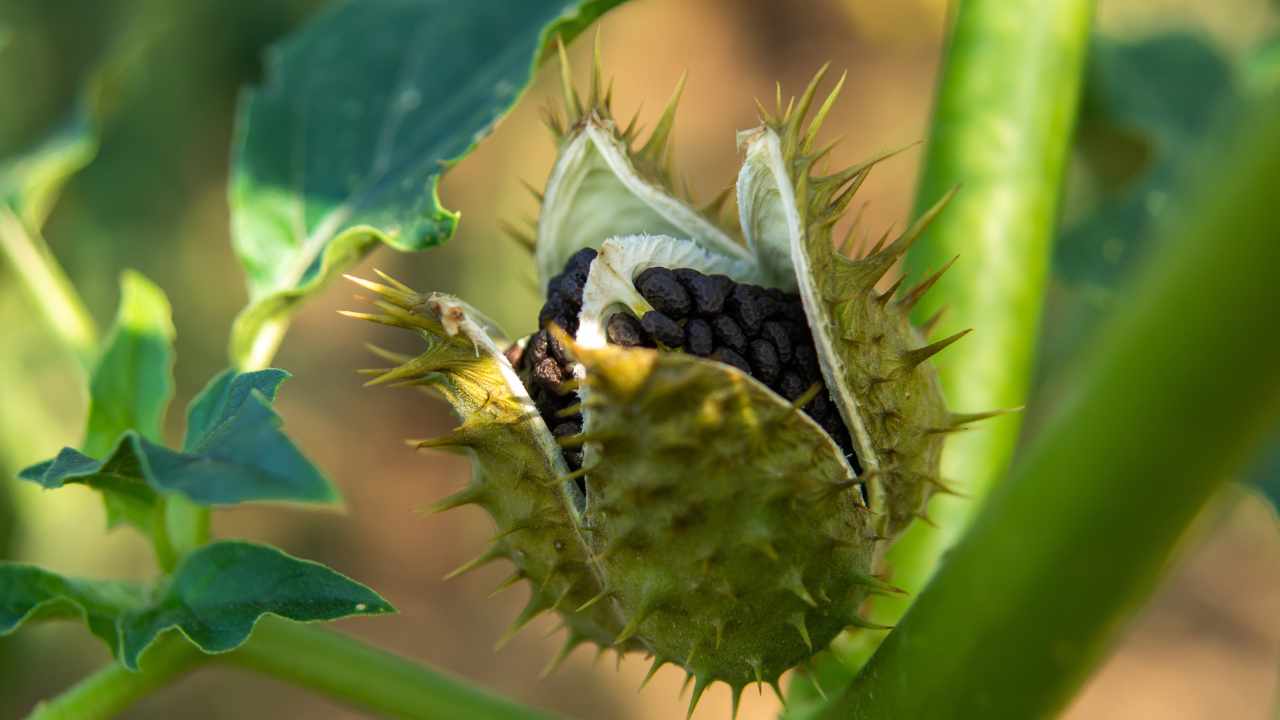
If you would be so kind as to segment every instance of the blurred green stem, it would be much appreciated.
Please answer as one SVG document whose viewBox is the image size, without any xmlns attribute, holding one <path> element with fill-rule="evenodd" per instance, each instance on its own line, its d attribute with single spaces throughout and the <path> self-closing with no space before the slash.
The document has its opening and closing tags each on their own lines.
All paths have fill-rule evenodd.
<svg viewBox="0 0 1280 720">
<path fill-rule="evenodd" d="M 966 535 L 854 683 L 825 713 L 830 718 L 947 717 L 1047 717 L 1059 711 L 1098 661 L 1126 616 L 1147 596 L 1167 563 L 1172 547 L 1213 492 L 1244 464 L 1280 414 L 1280 339 L 1274 310 L 1280 307 L 1280 285 L 1274 278 L 1280 263 L 1280 220 L 1274 210 L 1274 192 L 1280 181 L 1280 92 L 1266 101 L 1220 153 L 1221 162 L 1183 196 L 1188 211 L 1170 226 L 1150 267 L 1125 305 L 1089 346 L 1096 349 L 1071 379 L 1073 390 L 1008 480 L 997 488 Z"/>
<path fill-rule="evenodd" d="M 167 685 L 209 658 L 176 632 L 170 632 L 161 638 L 145 652 L 141 659 L 139 672 L 130 672 L 116 662 L 105 667 L 50 701 L 38 705 L 29 716 L 27 720 L 99 720 L 113 717 L 153 691 Z"/>
<path fill-rule="evenodd" d="M 45 323 L 68 348 L 72 350 L 85 368 L 91 367 L 98 351 L 96 326 L 71 283 L 36 231 L 28 229 L 17 215 L 5 206 L 0 206 L 0 251 L 10 267 L 10 275 L 19 281 L 29 297 L 31 306 L 43 314 Z"/>
<path fill-rule="evenodd" d="M 945 57 L 916 205 L 921 212 L 954 186 L 961 190 L 907 257 L 906 271 L 918 275 L 937 269 L 958 254 L 960 259 L 917 308 L 920 319 L 948 306 L 937 337 L 971 326 L 977 331 L 939 356 L 937 364 L 950 408 L 963 412 L 1022 406 L 1026 400 L 1063 180 L 1085 68 L 1093 6 L 1092 0 L 964 0 L 959 3 Z M 928 508 L 936 527 L 917 522 L 888 556 L 894 582 L 914 595 L 925 585 L 943 551 L 963 533 L 988 491 L 1007 469 L 1017 441 L 1020 419 L 1016 414 L 988 421 L 974 431 L 950 436 L 943 457 L 942 476 L 957 484 L 966 497 L 937 499 Z M 894 624 L 910 602 L 909 598 L 876 601 L 874 620 Z"/>
<path fill-rule="evenodd" d="M 159 690 L 201 664 L 215 661 L 267 675 L 379 716 L 423 720 L 462 717 L 478 720 L 545 720 L 551 716 L 494 695 L 402 657 L 315 624 L 297 623 L 270 616 L 261 619 L 247 643 L 229 654 L 205 655 L 175 630 L 163 636 L 143 655 L 140 672 L 131 672 L 113 662 L 52 700 L 37 706 L 27 720 L 98 720 L 113 717 L 154 691 Z"/>
<path fill-rule="evenodd" d="M 438 718 L 501 719 L 547 719 L 545 714 L 473 687 L 395 655 L 318 626 L 265 618 L 256 628 L 250 641 L 241 648 L 222 657 L 225 662 L 256 671 L 311 690 L 351 705 L 389 717 L 420 719 Z"/>
</svg>

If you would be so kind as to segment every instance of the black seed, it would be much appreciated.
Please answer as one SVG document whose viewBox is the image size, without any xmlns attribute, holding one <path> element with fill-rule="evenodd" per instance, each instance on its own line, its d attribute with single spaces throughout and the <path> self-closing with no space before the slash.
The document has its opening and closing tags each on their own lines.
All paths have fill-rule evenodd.
<svg viewBox="0 0 1280 720">
<path fill-rule="evenodd" d="M 848 435 L 838 414 L 833 412 L 825 415 L 821 423 L 820 423 L 823 428 L 842 448 L 846 453 L 852 450 L 851 446 L 845 448 L 845 443 L 849 443 Z"/>
<path fill-rule="evenodd" d="M 546 327 L 546 326 L 565 314 L 565 309 L 562 299 L 557 295 L 549 298 L 547 302 L 540 310 L 538 321 L 540 330 Z"/>
<path fill-rule="evenodd" d="M 676 270 L 676 275 L 691 296 L 696 313 L 705 316 L 714 316 L 720 314 L 723 310 L 725 302 L 732 291 L 733 283 L 731 279 L 723 275 L 707 276 L 692 270 Z"/>
<path fill-rule="evenodd" d="M 558 294 L 562 307 L 580 309 L 583 292 L 585 287 L 586 273 L 570 272 L 565 272 L 553 278 L 548 287 L 550 293 Z"/>
<path fill-rule="evenodd" d="M 762 325 L 760 337 L 772 343 L 777 352 L 777 358 L 781 364 L 789 364 L 793 358 L 792 344 L 789 331 L 783 323 L 775 320 L 769 320 Z"/>
<path fill-rule="evenodd" d="M 810 402 L 805 405 L 803 409 L 816 420 L 819 420 L 827 415 L 828 411 L 832 406 L 824 385 L 819 388 L 817 393 Z"/>
<path fill-rule="evenodd" d="M 562 367 L 562 372 L 565 377 L 572 377 L 571 368 L 575 361 L 565 346 L 555 337 L 548 334 L 548 347 L 550 354 L 558 363 Z M 563 329 L 571 334 L 576 332 L 576 327 L 571 330 L 567 325 L 561 325 Z"/>
<path fill-rule="evenodd" d="M 647 313 L 641 318 L 641 324 L 643 328 L 653 339 L 669 348 L 681 347 L 684 339 L 684 334 L 682 329 L 676 321 L 659 311 L 654 310 Z"/>
<path fill-rule="evenodd" d="M 803 304 L 798 296 L 794 296 L 791 300 L 783 303 L 780 316 L 808 331 L 807 318 L 805 314 Z"/>
<path fill-rule="evenodd" d="M 800 371 L 804 373 L 806 379 L 812 382 L 821 380 L 821 374 L 815 350 L 811 344 L 798 345 L 793 349 L 794 364 Z"/>
<path fill-rule="evenodd" d="M 708 276 L 697 270 L 690 268 L 678 268 L 671 271 L 677 279 L 692 295 L 691 288 L 695 285 L 707 280 Z"/>
<path fill-rule="evenodd" d="M 695 318 L 688 321 L 684 329 L 685 339 L 685 347 L 690 353 L 700 356 L 708 356 L 712 351 L 714 346 L 712 329 L 709 323 L 699 318 Z"/>
<path fill-rule="evenodd" d="M 581 430 L 581 422 L 576 423 L 569 421 L 563 421 L 552 429 L 553 436 L 560 438 L 578 434 Z"/>
<path fill-rule="evenodd" d="M 779 393 L 788 400 L 793 401 L 799 398 L 808 388 L 810 384 L 804 380 L 804 378 L 793 370 L 788 370 L 783 372 L 778 383 Z"/>
<path fill-rule="evenodd" d="M 797 322 L 789 319 L 785 319 L 780 321 L 788 331 L 789 336 L 794 346 L 803 345 L 813 345 L 813 339 L 808 325 L 804 322 Z"/>
<path fill-rule="evenodd" d="M 772 307 L 771 300 L 759 287 L 750 285 L 737 285 L 727 303 L 731 312 L 747 335 L 754 337 L 759 331 L 763 322 L 766 318 L 768 309 Z"/>
<path fill-rule="evenodd" d="M 716 349 L 709 357 L 714 360 L 736 367 L 744 372 L 750 374 L 751 369 L 745 358 L 734 350 L 724 347 Z"/>
<path fill-rule="evenodd" d="M 762 301 L 766 318 L 781 317 L 784 313 L 786 306 L 790 304 L 792 297 L 784 292 L 776 288 L 769 288 L 764 291 Z"/>
<path fill-rule="evenodd" d="M 567 466 L 572 470 L 579 470 L 582 466 L 583 458 L 583 454 L 581 450 L 567 450 L 563 452 Z M 585 491 L 585 483 L 583 478 L 578 478 L 577 480 L 580 490 Z"/>
<path fill-rule="evenodd" d="M 716 342 L 740 354 L 746 352 L 747 342 L 746 336 L 736 321 L 729 317 L 722 315 L 712 320 L 711 325 Z"/>
<path fill-rule="evenodd" d="M 561 366 L 552 358 L 546 358 L 537 364 L 533 369 L 533 379 L 540 385 L 550 391 L 559 394 L 557 391 L 562 381 Z"/>
<path fill-rule="evenodd" d="M 676 278 L 675 274 L 669 269 L 658 267 L 652 267 L 640 273 L 635 279 L 634 285 L 643 297 L 658 311 L 672 318 L 681 318 L 689 314 L 693 304 L 689 294 Z"/>
<path fill-rule="evenodd" d="M 581 270 L 585 272 L 589 269 L 591 262 L 597 257 L 598 253 L 594 248 L 584 248 L 571 255 L 566 265 L 566 269 Z"/>
<path fill-rule="evenodd" d="M 619 312 L 610 317 L 606 326 L 606 334 L 608 342 L 625 347 L 632 347 L 644 345 L 647 341 L 647 336 L 639 320 L 627 313 Z"/>
<path fill-rule="evenodd" d="M 766 384 L 771 384 L 777 379 L 781 371 L 781 367 L 776 349 L 769 341 L 762 339 L 755 339 L 749 345 L 748 355 L 753 372 L 756 377 Z"/>
<path fill-rule="evenodd" d="M 549 356 L 549 349 L 548 344 L 549 336 L 546 331 L 540 330 L 532 335 L 526 346 L 526 348 L 523 358 L 526 367 L 533 367 Z"/>
</svg>

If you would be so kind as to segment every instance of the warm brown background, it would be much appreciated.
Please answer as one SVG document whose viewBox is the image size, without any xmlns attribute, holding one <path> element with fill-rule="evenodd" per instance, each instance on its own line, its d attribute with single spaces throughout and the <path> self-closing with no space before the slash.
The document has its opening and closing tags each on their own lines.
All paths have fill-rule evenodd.
<svg viewBox="0 0 1280 720">
<path fill-rule="evenodd" d="M 458 458 L 410 452 L 401 439 L 441 433 L 452 422 L 443 405 L 402 390 L 363 390 L 353 370 L 371 362 L 361 343 L 403 344 L 401 337 L 336 316 L 335 310 L 354 306 L 349 287 L 334 286 L 305 306 L 275 364 L 295 372 L 278 405 L 294 438 L 335 480 L 348 498 L 344 515 L 262 507 L 219 513 L 218 535 L 260 539 L 333 566 L 381 591 L 402 611 L 398 617 L 344 622 L 342 628 L 531 704 L 579 718 L 682 718 L 681 673 L 668 666 L 640 695 L 634 691 L 648 664 L 634 658 L 614 672 L 612 655 L 597 665 L 584 647 L 550 680 L 537 677 L 560 641 L 543 618 L 496 655 L 491 646 L 525 600 L 522 587 L 485 599 L 508 569 L 494 566 L 445 584 L 440 576 L 482 549 L 492 528 L 482 512 L 466 509 L 426 518 L 418 510 L 462 484 L 468 469 Z M 115 303 L 114 275 L 125 266 L 137 267 L 164 287 L 174 303 L 179 336 L 178 393 L 168 431 L 180 438 L 183 404 L 222 363 L 226 331 L 245 294 L 227 241 L 226 166 L 234 88 L 255 76 L 257 52 L 318 4 L 307 0 L 254 3 L 6 2 L 0 5 L 0 27 L 10 27 L 9 47 L 0 51 L 0 150 L 18 146 L 61 112 L 94 48 L 140 6 L 142 19 L 166 26 L 118 117 L 107 128 L 100 160 L 74 182 L 47 234 L 104 325 Z M 643 118 L 653 120 L 683 69 L 690 75 L 676 130 L 678 164 L 700 197 L 731 183 L 739 160 L 733 133 L 755 123 L 753 97 L 772 98 L 774 80 L 795 91 L 827 59 L 851 76 L 828 124 L 830 135 L 844 135 L 833 161 L 851 163 L 875 151 L 924 139 L 946 9 L 943 0 L 861 1 L 636 0 L 600 24 L 605 62 L 616 78 L 615 107 L 624 116 L 644 102 Z M 1234 490 L 1211 509 L 1183 547 L 1155 598 L 1124 631 L 1118 648 L 1067 713 L 1071 718 L 1272 718 L 1280 656 L 1280 546 L 1273 514 L 1251 496 Z M 498 231 L 498 221 L 537 212 L 518 180 L 543 183 L 554 153 L 538 114 L 555 90 L 553 72 L 544 72 L 531 92 L 491 139 L 447 177 L 442 197 L 464 215 L 458 236 L 446 248 L 412 257 L 381 250 L 370 262 L 418 287 L 460 293 L 514 333 L 529 331 L 537 317 L 531 265 Z M 14 556 L 77 574 L 141 576 L 150 571 L 148 550 L 126 530 L 103 536 L 97 499 L 73 489 L 45 495 L 25 486 L 16 488 L 23 519 Z M 268 680 L 212 668 L 146 700 L 129 714 L 136 718 L 355 717 L 360 715 Z M 1276 27 L 1274 7 L 1263 0 L 1103 0 L 1098 25 L 1111 35 L 1134 36 L 1166 28 L 1195 28 L 1233 56 Z M 78 626 L 38 626 L 0 642 L 11 662 L 0 671 L 0 717 L 15 716 L 106 660 L 106 652 Z M 872 228 L 905 221 L 919 160 L 918 149 L 888 164 L 863 191 Z M 48 399 L 66 418 L 61 437 L 29 439 L 22 462 L 77 440 L 81 397 L 67 379 L 40 365 Z M 728 693 L 720 686 L 705 697 L 699 718 L 727 717 Z M 742 718 L 774 717 L 776 700 L 747 693 Z M 579 71 L 586 71 L 590 40 L 571 48 Z"/>
</svg>

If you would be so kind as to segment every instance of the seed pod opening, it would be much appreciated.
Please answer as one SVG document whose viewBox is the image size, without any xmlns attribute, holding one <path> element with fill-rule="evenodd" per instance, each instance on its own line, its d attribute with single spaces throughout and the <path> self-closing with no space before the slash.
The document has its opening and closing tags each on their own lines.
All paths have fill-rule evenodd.
<svg viewBox="0 0 1280 720">
<path fill-rule="evenodd" d="M 384 374 L 381 380 L 429 385 L 448 398 L 464 421 L 456 433 L 426 446 L 460 445 L 476 459 L 476 480 L 454 502 L 478 502 L 494 516 L 500 539 L 478 562 L 507 557 L 535 591 L 517 626 L 550 607 L 566 618 L 570 648 L 583 641 L 653 653 L 656 665 L 678 663 L 697 679 L 693 702 L 709 682 L 725 681 L 737 692 L 750 682 L 771 682 L 821 649 L 846 627 L 865 627 L 858 610 L 870 594 L 894 591 L 879 578 L 885 548 L 923 508 L 935 486 L 944 433 L 965 417 L 947 413 L 928 357 L 952 340 L 928 345 L 907 315 L 936 277 L 899 296 L 875 288 L 941 205 L 900 235 L 856 256 L 834 245 L 831 230 L 876 161 L 827 175 L 815 174 L 815 137 L 840 87 L 809 118 L 821 71 L 800 99 L 738 136 L 746 157 L 736 184 L 737 224 L 720 217 L 723 202 L 701 210 L 672 190 L 668 161 L 674 99 L 645 143 L 615 122 L 596 66 L 586 104 L 565 81 L 565 119 L 550 118 L 560 151 L 545 189 L 533 246 L 544 298 L 536 332 L 501 351 L 469 307 L 450 297 L 418 294 L 402 286 L 364 283 L 382 297 L 383 314 L 367 318 L 419 332 L 429 349 Z"/>
</svg>

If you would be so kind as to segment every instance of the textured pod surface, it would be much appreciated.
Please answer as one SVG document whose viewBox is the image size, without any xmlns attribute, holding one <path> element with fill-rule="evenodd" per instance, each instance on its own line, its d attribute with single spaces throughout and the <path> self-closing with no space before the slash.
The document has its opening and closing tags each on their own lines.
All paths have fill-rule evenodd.
<svg viewBox="0 0 1280 720">
<path fill-rule="evenodd" d="M 585 371 L 582 391 L 587 407 L 586 437 L 590 442 L 586 535 L 608 581 L 609 597 L 628 621 L 621 637 L 640 637 L 655 655 L 655 665 L 676 661 L 698 678 L 698 693 L 710 680 L 724 680 L 736 690 L 755 680 L 770 682 L 826 644 L 845 627 L 858 622 L 858 609 L 870 589 L 885 587 L 869 576 L 873 547 L 870 516 L 853 487 L 857 483 L 835 444 L 802 412 L 738 370 L 685 355 L 606 347 L 577 350 Z"/>
<path fill-rule="evenodd" d="M 738 228 L 724 214 L 728 192 L 702 208 L 672 190 L 669 139 L 675 111 L 674 98 L 643 145 L 632 123 L 620 130 L 596 66 L 585 105 L 571 86 L 564 66 L 564 117 L 548 116 L 559 149 L 535 228 L 509 230 L 532 250 L 546 300 L 535 335 L 500 351 L 475 312 L 455 299 L 360 281 L 382 297 L 383 315 L 364 317 L 418 331 L 429 349 L 379 379 L 428 385 L 450 400 L 464 423 L 450 435 L 420 445 L 462 449 L 475 459 L 475 480 L 441 507 L 477 502 L 493 516 L 499 532 L 492 548 L 468 566 L 506 557 L 533 586 L 532 598 L 513 630 L 541 611 L 557 609 L 569 630 L 566 652 L 582 641 L 653 654 L 655 668 L 674 662 L 696 679 L 693 704 L 712 681 L 724 681 L 737 693 L 749 682 L 776 682 L 781 673 L 805 662 L 846 627 L 867 627 L 857 614 L 870 594 L 896 591 L 880 579 L 884 551 L 940 488 L 939 459 L 945 434 L 985 415 L 959 416 L 947 412 L 929 358 L 960 336 L 929 344 L 907 315 L 937 275 L 902 293 L 876 290 L 943 202 L 891 242 L 888 236 L 865 251 L 848 238 L 836 248 L 831 231 L 877 160 L 828 175 L 813 172 L 826 151 L 814 149 L 815 136 L 840 87 L 809 117 L 821 72 L 802 96 L 738 137 L 746 156 L 736 184 Z"/>
<path fill-rule="evenodd" d="M 867 484 L 872 509 L 884 515 L 879 529 L 886 537 L 895 537 L 922 511 L 932 491 L 943 486 L 937 474 L 944 437 L 954 424 L 938 385 L 937 372 L 925 361 L 964 333 L 928 346 L 909 318 L 911 308 L 937 279 L 936 275 L 895 298 L 896 284 L 881 294 L 875 289 L 945 203 L 946 198 L 885 247 L 885 237 L 862 257 L 850 258 L 848 241 L 836 247 L 832 231 L 877 160 L 824 176 L 811 173 L 814 163 L 826 153 L 814 147 L 817 131 L 840 90 L 838 85 L 810 121 L 807 116 L 823 73 L 818 74 L 797 103 L 780 110 L 780 117 L 765 117 L 763 126 L 739 136 L 747 156 L 737 184 L 743 230 L 770 276 L 795 276 L 820 357 L 823 374 L 868 471 Z"/>
<path fill-rule="evenodd" d="M 622 625 L 608 606 L 599 605 L 577 613 L 573 610 L 599 594 L 602 589 L 572 515 L 582 498 L 575 498 L 576 486 L 565 479 L 568 472 L 556 444 L 508 362 L 475 311 L 457 299 L 441 294 L 420 295 L 401 285 L 396 287 L 360 280 L 361 285 L 382 297 L 379 314 L 349 314 L 418 333 L 427 346 L 416 358 L 386 356 L 401 363 L 393 368 L 381 370 L 370 384 L 400 384 L 423 388 L 447 400 L 463 422 L 447 435 L 415 443 L 418 447 L 440 449 L 463 454 L 473 459 L 474 472 L 470 485 L 436 505 L 437 512 L 467 504 L 481 505 L 493 518 L 499 531 L 488 550 L 449 575 L 455 575 L 499 559 L 508 559 L 517 568 L 508 582 L 533 578 L 531 600 L 510 630 L 515 631 L 542 612 L 553 609 L 560 610 L 569 629 L 571 646 L 589 640 L 606 645 L 614 641 Z"/>
</svg>

